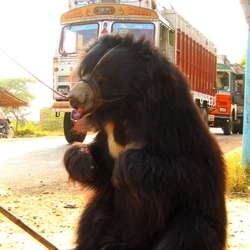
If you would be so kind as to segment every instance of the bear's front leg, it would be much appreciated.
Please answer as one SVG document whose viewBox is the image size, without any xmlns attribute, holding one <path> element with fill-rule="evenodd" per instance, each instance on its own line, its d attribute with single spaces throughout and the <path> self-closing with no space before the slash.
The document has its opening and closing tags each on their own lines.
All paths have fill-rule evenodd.
<svg viewBox="0 0 250 250">
<path fill-rule="evenodd" d="M 92 188 L 101 192 L 105 189 L 104 187 L 111 185 L 111 179 L 114 163 L 113 158 L 110 156 L 107 142 L 107 138 L 106 133 L 100 131 L 96 136 L 93 142 L 87 145 L 80 143 L 76 143 L 70 146 L 65 152 L 63 161 L 66 169 L 69 174 L 70 179 Z"/>
<path fill-rule="evenodd" d="M 120 188 L 124 187 L 128 187 L 134 191 L 143 192 L 143 189 L 150 191 L 152 186 L 158 185 L 158 181 L 159 177 L 162 178 L 159 174 L 158 170 L 161 171 L 162 163 L 160 158 L 156 155 L 151 154 L 147 152 L 142 149 L 130 149 L 121 154 L 118 159 L 116 159 L 112 177 L 112 182 L 115 187 Z"/>
<path fill-rule="evenodd" d="M 97 175 L 98 169 L 98 167 L 95 161 L 89 151 L 87 145 L 79 143 L 75 143 L 66 150 L 64 156 L 63 161 L 67 171 L 71 180 L 81 183 L 85 185 L 90 184 L 95 181 Z"/>
</svg>

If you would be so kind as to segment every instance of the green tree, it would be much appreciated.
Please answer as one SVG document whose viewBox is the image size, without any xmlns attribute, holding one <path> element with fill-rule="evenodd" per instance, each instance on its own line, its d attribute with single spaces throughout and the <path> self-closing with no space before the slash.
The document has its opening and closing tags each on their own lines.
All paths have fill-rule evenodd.
<svg viewBox="0 0 250 250">
<path fill-rule="evenodd" d="M 36 98 L 30 92 L 28 86 L 28 84 L 36 82 L 35 81 L 35 80 L 28 78 L 7 78 L 5 79 L 0 79 L 0 86 L 4 88 L 14 95 L 26 102 L 29 103 Z M 25 116 L 29 115 L 28 114 L 27 111 L 25 107 L 20 107 L 16 109 L 14 109 L 10 107 L 11 108 L 4 108 L 4 112 L 8 115 L 10 115 L 15 118 L 16 122 L 16 130 L 18 129 L 18 125 L 21 121 L 26 122 Z"/>
</svg>

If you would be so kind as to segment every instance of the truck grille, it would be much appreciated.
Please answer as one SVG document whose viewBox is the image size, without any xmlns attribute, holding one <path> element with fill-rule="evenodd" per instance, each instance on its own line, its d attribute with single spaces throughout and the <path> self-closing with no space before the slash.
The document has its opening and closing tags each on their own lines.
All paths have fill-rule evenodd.
<svg viewBox="0 0 250 250">
<path fill-rule="evenodd" d="M 60 85 L 57 87 L 57 91 L 62 94 L 65 95 L 67 95 L 69 93 L 70 89 L 71 88 L 67 85 Z"/>
<path fill-rule="evenodd" d="M 69 76 L 58 76 L 58 82 L 69 82 L 70 78 L 69 80 Z"/>
</svg>

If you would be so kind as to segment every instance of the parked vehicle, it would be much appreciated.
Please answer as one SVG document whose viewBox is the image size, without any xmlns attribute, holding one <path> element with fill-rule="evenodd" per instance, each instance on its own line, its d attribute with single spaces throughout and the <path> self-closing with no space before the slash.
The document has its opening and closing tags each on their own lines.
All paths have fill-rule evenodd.
<svg viewBox="0 0 250 250">
<path fill-rule="evenodd" d="M 78 58 L 78 54 L 82 47 L 93 39 L 106 33 L 116 33 L 123 34 L 130 32 L 138 36 L 143 34 L 155 45 L 161 48 L 168 58 L 178 65 L 188 79 L 190 83 L 194 100 L 201 112 L 204 121 L 207 122 L 208 118 L 208 111 L 215 107 L 216 57 L 216 46 L 205 36 L 182 17 L 174 9 L 167 9 L 162 7 L 152 0 L 142 0 L 138 1 L 122 0 L 74 1 L 70 0 L 69 3 L 70 10 L 62 15 L 60 20 L 61 24 L 61 32 L 57 51 L 54 57 L 54 73 L 53 78 L 54 90 L 66 96 L 77 80 L 72 77 L 72 72 L 76 65 Z M 86 134 L 77 134 L 72 130 L 74 123 L 70 118 L 71 109 L 68 99 L 54 92 L 52 108 L 56 113 L 57 116 L 64 112 L 64 132 L 66 140 L 70 143 L 77 141 L 83 142 Z"/>
<path fill-rule="evenodd" d="M 245 68 L 237 64 L 231 64 L 225 55 L 222 56 L 218 56 L 217 63 L 216 92 L 216 104 L 209 114 L 208 119 L 209 126 L 214 127 L 221 127 L 225 135 L 229 135 L 233 133 L 243 134 L 243 123 L 244 101 L 244 96 Z"/>
<path fill-rule="evenodd" d="M 9 123 L 9 128 L 6 132 L 6 129 L 5 129 L 3 124 L 0 124 L 0 138 L 13 138 L 15 133 L 14 129 L 10 124 L 11 123 L 9 119 L 7 119 L 5 120 Z"/>
</svg>

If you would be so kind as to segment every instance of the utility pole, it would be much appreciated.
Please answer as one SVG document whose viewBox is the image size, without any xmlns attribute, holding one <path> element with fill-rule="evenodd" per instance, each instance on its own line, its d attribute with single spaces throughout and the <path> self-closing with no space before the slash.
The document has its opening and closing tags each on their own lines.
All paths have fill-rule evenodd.
<svg viewBox="0 0 250 250">
<path fill-rule="evenodd" d="M 243 137 L 242 158 L 242 163 L 246 166 L 247 170 L 249 170 L 250 172 L 250 0 L 239 0 L 242 5 L 246 18 L 246 19 L 248 26 L 248 43 L 246 57 L 246 66 L 245 83 L 245 87 L 244 106 L 244 112 L 243 133 Z"/>
</svg>

